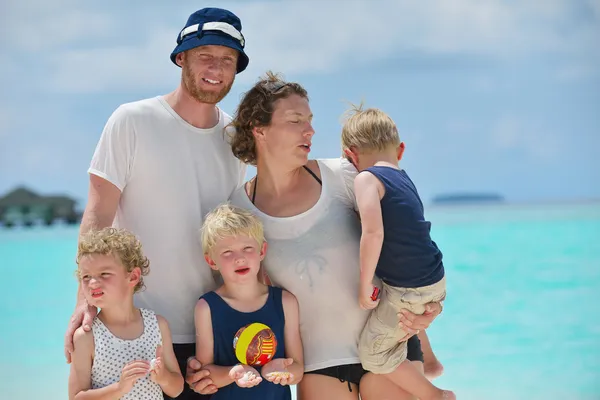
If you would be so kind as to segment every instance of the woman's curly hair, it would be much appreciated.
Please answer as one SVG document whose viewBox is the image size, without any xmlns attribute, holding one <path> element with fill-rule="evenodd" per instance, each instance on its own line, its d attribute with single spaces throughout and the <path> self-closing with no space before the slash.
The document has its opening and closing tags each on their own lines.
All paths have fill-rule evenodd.
<svg viewBox="0 0 600 400">
<path fill-rule="evenodd" d="M 308 95 L 306 90 L 298 83 L 284 81 L 278 74 L 268 71 L 265 76 L 261 77 L 258 81 L 249 91 L 245 93 L 230 124 L 236 129 L 232 133 L 231 142 L 232 152 L 239 159 L 247 164 L 256 165 L 257 157 L 255 139 L 253 133 L 253 128 L 267 126 L 271 123 L 272 116 L 274 109 L 274 104 L 277 100 L 288 97 L 294 94 L 298 95 L 308 100 Z"/>
<path fill-rule="evenodd" d="M 82 235 L 79 241 L 76 262 L 78 265 L 83 257 L 93 254 L 111 255 L 117 258 L 120 263 L 124 266 L 127 272 L 131 272 L 134 268 L 139 267 L 141 271 L 140 279 L 134 288 L 134 293 L 144 288 L 143 277 L 149 273 L 149 261 L 144 255 L 142 251 L 142 244 L 133 234 L 126 230 L 109 227 L 99 230 L 92 230 Z M 78 269 L 77 276 L 80 278 Z"/>
</svg>

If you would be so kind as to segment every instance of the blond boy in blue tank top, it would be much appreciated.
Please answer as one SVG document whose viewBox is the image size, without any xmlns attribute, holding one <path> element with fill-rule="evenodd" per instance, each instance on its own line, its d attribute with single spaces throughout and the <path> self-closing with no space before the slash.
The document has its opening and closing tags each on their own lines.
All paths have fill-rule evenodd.
<svg viewBox="0 0 600 400">
<path fill-rule="evenodd" d="M 356 199 L 362 226 L 360 250 L 360 281 L 359 304 L 366 309 L 374 309 L 361 335 L 359 343 L 359 354 L 363 368 L 376 374 L 381 374 L 406 391 L 422 400 L 456 399 L 453 392 L 437 388 L 407 360 L 406 332 L 398 326 L 397 315 L 404 308 L 416 314 L 424 313 L 426 304 L 441 301 L 445 298 L 446 288 L 442 254 L 430 236 L 430 223 L 425 220 L 423 206 L 415 185 L 404 170 L 397 167 L 405 148 L 404 143 L 400 141 L 397 129 L 391 118 L 380 110 L 355 107 L 351 112 L 342 129 L 342 145 L 345 156 L 352 162 L 359 172 L 354 181 Z M 382 298 L 376 299 L 372 282 L 375 274 L 383 281 Z"/>
</svg>

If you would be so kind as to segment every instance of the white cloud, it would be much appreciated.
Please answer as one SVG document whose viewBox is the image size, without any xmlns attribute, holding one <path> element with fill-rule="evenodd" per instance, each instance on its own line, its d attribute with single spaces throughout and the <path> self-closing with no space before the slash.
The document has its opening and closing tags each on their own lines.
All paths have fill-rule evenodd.
<svg viewBox="0 0 600 400">
<path fill-rule="evenodd" d="M 159 29 L 149 34 L 146 41 L 140 45 L 123 45 L 67 50 L 53 57 L 50 64 L 54 73 L 51 79 L 48 83 L 53 90 L 71 92 L 104 92 L 114 90 L 142 89 L 147 87 L 162 88 L 170 75 L 175 77 L 175 68 L 168 57 L 172 49 L 170 33 Z"/>
<path fill-rule="evenodd" d="M 426 2 L 407 0 L 383 0 L 353 1 L 320 2 L 318 13 L 309 1 L 220 3 L 220 6 L 234 10 L 242 19 L 251 62 L 248 71 L 238 77 L 243 82 L 253 81 L 268 68 L 290 74 L 332 72 L 343 68 L 347 64 L 368 64 L 404 53 L 431 55 L 439 54 L 476 55 L 505 60 L 514 60 L 540 54 L 559 55 L 572 60 L 571 70 L 581 69 L 580 63 L 590 63 L 589 54 L 598 48 L 596 38 L 600 36 L 599 10 L 598 1 L 588 1 L 590 12 L 587 23 L 573 23 L 576 8 L 570 0 L 522 1 L 508 2 L 501 0 L 434 0 Z M 174 36 L 186 20 L 180 16 L 189 14 L 196 5 L 178 5 L 179 9 L 161 13 L 160 5 L 148 5 L 142 18 L 133 6 L 121 8 L 118 13 L 110 5 L 100 9 L 85 8 L 85 3 L 63 0 L 54 6 L 46 5 L 32 17 L 28 15 L 31 7 L 11 6 L 8 20 L 27 22 L 19 25 L 20 30 L 39 34 L 18 35 L 13 47 L 27 53 L 42 52 L 39 62 L 49 70 L 49 86 L 55 90 L 81 92 L 100 92 L 118 89 L 162 87 L 166 77 L 178 74 L 167 58 L 174 45 Z M 596 68 L 600 64 L 596 58 L 591 65 Z"/>
<path fill-rule="evenodd" d="M 560 154 L 560 141 L 558 135 L 543 128 L 543 124 L 537 121 L 525 120 L 509 113 L 497 119 L 490 129 L 490 133 L 491 145 L 495 148 L 500 150 L 517 151 L 524 151 L 530 156 L 538 160 L 550 160 Z"/>
</svg>

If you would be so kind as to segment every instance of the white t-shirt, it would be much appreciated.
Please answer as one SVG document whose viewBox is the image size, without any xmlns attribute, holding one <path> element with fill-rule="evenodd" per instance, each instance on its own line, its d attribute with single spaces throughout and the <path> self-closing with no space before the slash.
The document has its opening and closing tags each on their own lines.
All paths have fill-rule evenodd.
<svg viewBox="0 0 600 400">
<path fill-rule="evenodd" d="M 353 181 L 357 171 L 347 162 L 340 159 L 318 160 L 322 181 L 321 196 L 315 205 L 307 211 L 296 216 L 281 218 L 272 217 L 263 213 L 252 204 L 242 186 L 232 194 L 231 203 L 254 212 L 263 222 L 269 247 L 263 264 L 273 284 L 291 292 L 297 297 L 300 308 L 300 326 L 304 349 L 305 371 L 311 371 L 338 365 L 359 363 L 358 340 L 370 312 L 360 309 L 358 302 L 359 276 L 359 248 L 361 231 L 359 219 L 355 212 L 356 207 L 353 192 Z"/>
<path fill-rule="evenodd" d="M 219 123 L 211 129 L 198 129 L 183 120 L 161 96 L 121 105 L 108 120 L 96 149 L 88 172 L 108 180 L 121 190 L 122 194 L 113 226 L 128 229 L 139 237 L 146 255 L 150 261 L 150 274 L 144 278 L 146 289 L 134 296 L 137 307 L 150 309 L 168 319 L 175 343 L 195 343 L 194 307 L 198 298 L 206 292 L 215 289 L 215 282 L 210 269 L 204 260 L 198 234 L 205 215 L 219 204 L 226 201 L 234 190 L 242 184 L 245 176 L 245 166 L 233 156 L 223 128 L 231 121 L 230 117 L 219 109 Z"/>
</svg>

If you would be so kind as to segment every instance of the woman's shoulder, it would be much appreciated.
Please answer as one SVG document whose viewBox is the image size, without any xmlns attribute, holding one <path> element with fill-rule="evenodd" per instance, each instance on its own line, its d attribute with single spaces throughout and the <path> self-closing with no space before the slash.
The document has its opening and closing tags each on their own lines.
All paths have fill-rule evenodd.
<svg viewBox="0 0 600 400">
<path fill-rule="evenodd" d="M 358 172 L 354 166 L 345 158 L 340 157 L 338 158 L 330 158 L 318 159 L 316 160 L 321 168 L 324 167 L 340 177 L 347 177 L 353 180 L 356 176 Z"/>
<path fill-rule="evenodd" d="M 358 173 L 355 167 L 346 159 L 342 157 L 337 158 L 321 159 L 318 160 L 322 170 L 322 174 L 327 174 L 334 179 L 331 180 L 336 183 L 345 197 L 347 197 L 350 205 L 355 206 L 354 180 Z"/>
</svg>

